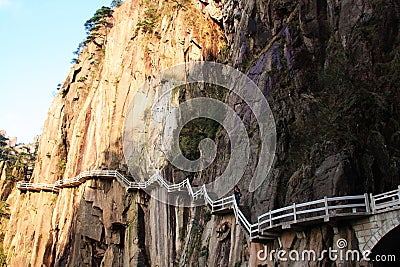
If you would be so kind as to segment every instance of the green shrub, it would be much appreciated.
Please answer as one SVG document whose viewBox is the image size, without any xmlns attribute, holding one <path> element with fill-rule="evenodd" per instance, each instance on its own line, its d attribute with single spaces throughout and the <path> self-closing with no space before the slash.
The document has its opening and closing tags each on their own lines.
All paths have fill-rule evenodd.
<svg viewBox="0 0 400 267">
<path fill-rule="evenodd" d="M 205 223 L 206 223 L 211 220 L 212 215 L 210 211 L 207 210 L 204 214 L 204 219 Z"/>
<path fill-rule="evenodd" d="M 181 131 L 179 138 L 179 144 L 183 154 L 185 157 L 191 160 L 197 160 L 200 156 L 200 152 L 198 148 L 199 144 L 203 139 L 208 138 L 215 140 L 216 134 L 220 126 L 218 122 L 207 118 L 198 118 L 191 121 L 184 126 Z"/>
<path fill-rule="evenodd" d="M 143 20 L 137 23 L 136 27 L 139 29 L 141 28 L 145 33 L 152 33 L 158 21 L 158 18 L 161 16 L 156 8 L 147 8 L 144 13 L 144 17 Z"/>
<path fill-rule="evenodd" d="M 3 246 L 4 245 L 0 244 L 0 267 L 6 267 L 7 265 L 6 259 L 7 259 L 6 255 L 5 255 L 3 250 Z"/>
<path fill-rule="evenodd" d="M 16 177 L 12 176 L 14 175 L 9 174 L 7 175 L 6 176 L 6 180 L 8 181 L 12 181 L 12 182 L 16 181 Z M 0 215 L 1 217 L 1 213 L 0 211 Z"/>
<path fill-rule="evenodd" d="M 71 61 L 71 64 L 78 64 L 80 62 L 77 58 L 73 58 Z"/>
<path fill-rule="evenodd" d="M 78 82 L 85 82 L 87 78 L 85 76 L 81 76 L 77 81 Z"/>
<path fill-rule="evenodd" d="M 10 214 L 9 215 L 9 211 L 8 204 L 4 201 L 0 201 L 0 217 L 6 217 L 8 218 Z"/>
<path fill-rule="evenodd" d="M 203 246 L 200 251 L 200 257 L 207 257 L 208 255 L 208 248 L 205 246 Z"/>
<path fill-rule="evenodd" d="M 62 178 L 65 172 L 66 166 L 66 160 L 64 159 L 60 161 L 57 165 L 57 166 L 59 170 L 59 177 Z"/>
</svg>

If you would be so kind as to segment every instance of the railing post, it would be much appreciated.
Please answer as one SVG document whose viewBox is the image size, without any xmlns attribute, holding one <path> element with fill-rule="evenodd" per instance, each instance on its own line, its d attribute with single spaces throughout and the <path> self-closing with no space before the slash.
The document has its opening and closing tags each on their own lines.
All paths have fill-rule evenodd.
<svg viewBox="0 0 400 267">
<path fill-rule="evenodd" d="M 324 198 L 325 212 L 325 216 L 326 216 L 325 220 L 329 220 L 329 212 L 328 199 L 326 195 Z"/>
<path fill-rule="evenodd" d="M 236 210 L 237 206 L 236 207 L 234 203 L 234 208 L 233 209 L 235 218 L 236 224 L 240 224 L 238 223 L 238 219 L 237 208 Z"/>
<path fill-rule="evenodd" d="M 364 193 L 365 202 L 366 210 L 367 213 L 370 213 L 370 206 L 369 202 L 368 195 L 367 193 Z"/>
<path fill-rule="evenodd" d="M 269 216 L 270 224 L 270 228 L 272 228 L 273 222 L 272 221 L 272 217 L 271 210 L 269 210 Z"/>
<path fill-rule="evenodd" d="M 371 192 L 369 195 L 370 195 L 370 208 L 372 213 L 376 212 L 375 211 L 375 201 L 373 196 Z"/>
<path fill-rule="evenodd" d="M 293 203 L 293 209 L 294 223 L 298 222 L 297 221 L 296 210 L 296 203 Z"/>
<path fill-rule="evenodd" d="M 398 202 L 400 202 L 400 185 L 399 185 L 397 191 L 398 197 L 398 199 L 399 197 Z"/>
</svg>

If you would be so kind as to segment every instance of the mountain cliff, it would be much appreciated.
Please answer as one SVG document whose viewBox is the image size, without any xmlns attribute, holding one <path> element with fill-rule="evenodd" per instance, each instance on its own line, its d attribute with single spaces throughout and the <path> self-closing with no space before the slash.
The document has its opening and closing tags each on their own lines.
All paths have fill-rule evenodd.
<svg viewBox="0 0 400 267">
<path fill-rule="evenodd" d="M 202 89 L 194 86 L 178 90 L 168 101 L 172 103 L 210 94 L 232 106 L 247 125 L 252 156 L 239 185 L 243 195 L 241 202 L 245 215 L 253 222 L 261 212 L 288 204 L 325 197 L 383 191 L 395 188 L 400 182 L 400 131 L 399 102 L 400 36 L 399 31 L 400 5 L 395 1 L 358 0 L 354 1 L 312 0 L 293 1 L 279 0 L 192 0 L 170 1 L 128 0 L 111 10 L 89 36 L 65 81 L 50 107 L 41 138 L 32 181 L 46 183 L 75 176 L 84 170 L 108 169 L 130 174 L 124 159 L 122 141 L 124 123 L 131 100 L 141 111 L 132 123 L 139 130 L 145 122 L 144 111 L 152 107 L 156 93 L 150 89 L 138 92 L 141 85 L 152 80 L 154 74 L 174 65 L 195 60 L 215 61 L 230 65 L 243 72 L 254 81 L 268 98 L 277 126 L 277 149 L 272 169 L 263 184 L 254 193 L 247 189 L 256 166 L 259 146 L 257 121 L 249 108 L 236 94 Z M 77 187 L 64 188 L 57 194 L 50 192 L 23 192 L 2 188 L 4 199 L 9 206 L 10 216 L 6 223 L 3 251 L 10 266 L 255 266 L 267 262 L 258 262 L 254 255 L 263 245 L 251 242 L 232 214 L 213 215 L 204 207 L 191 208 L 175 207 L 160 203 L 141 191 L 127 192 L 117 181 L 92 179 Z M 341 235 L 350 241 L 356 239 L 350 224 L 333 225 L 323 224 L 297 232 L 285 231 L 279 241 L 270 241 L 271 246 L 298 249 L 312 248 L 319 251 L 332 245 L 334 239 Z M 229 160 L 229 142 L 226 132 L 216 126 L 200 122 L 191 129 L 204 131 L 205 136 L 214 138 L 219 148 L 214 162 L 204 172 L 191 174 L 190 178 L 198 185 L 209 182 L 223 170 Z M 136 136 L 139 143 L 153 152 L 153 160 L 169 182 L 179 181 L 188 174 L 175 168 L 162 156 L 151 149 L 162 132 L 155 130 L 146 140 L 143 135 Z M 185 154 L 196 158 L 197 138 L 190 129 L 182 133 L 186 139 Z M 151 171 L 139 154 L 136 164 L 142 166 L 141 173 Z M 326 260 L 314 266 L 335 266 L 335 262 Z M 148 95 L 145 103 L 138 93 Z M 298 266 L 309 266 L 304 261 Z"/>
</svg>

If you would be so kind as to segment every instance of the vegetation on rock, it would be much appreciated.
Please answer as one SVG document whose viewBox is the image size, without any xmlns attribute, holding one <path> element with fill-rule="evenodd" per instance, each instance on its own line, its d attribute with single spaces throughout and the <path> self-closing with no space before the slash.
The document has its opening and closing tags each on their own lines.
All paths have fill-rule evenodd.
<svg viewBox="0 0 400 267">
<path fill-rule="evenodd" d="M 82 52 L 89 42 L 93 42 L 98 46 L 102 47 L 103 43 L 100 43 L 96 41 L 97 38 L 101 39 L 104 43 L 106 37 L 107 29 L 112 27 L 113 25 L 110 20 L 114 11 L 111 8 L 119 6 L 124 2 L 120 0 L 118 1 L 114 0 L 111 4 L 111 7 L 106 7 L 104 6 L 97 10 L 93 16 L 93 17 L 87 20 L 84 25 L 87 35 L 86 39 L 84 41 L 80 42 L 76 50 L 72 54 L 79 56 Z M 71 63 L 76 64 L 80 62 L 77 58 L 73 58 Z"/>
</svg>

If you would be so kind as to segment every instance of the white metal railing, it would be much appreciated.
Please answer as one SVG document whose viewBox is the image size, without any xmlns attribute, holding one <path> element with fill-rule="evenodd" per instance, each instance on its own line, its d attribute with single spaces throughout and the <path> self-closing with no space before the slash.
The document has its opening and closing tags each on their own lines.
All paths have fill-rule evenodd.
<svg viewBox="0 0 400 267">
<path fill-rule="evenodd" d="M 221 211 L 225 210 L 232 209 L 234 204 L 235 200 L 233 195 L 213 201 L 212 206 L 212 211 L 214 212 Z"/>
<path fill-rule="evenodd" d="M 59 190 L 59 189 L 56 185 L 52 184 L 40 183 L 30 183 L 18 182 L 17 184 L 17 188 L 24 190 L 25 188 L 25 190 L 42 191 L 40 190 L 47 191 L 51 191 L 58 192 Z"/>
<path fill-rule="evenodd" d="M 147 188 L 156 182 L 170 192 L 186 190 L 193 200 L 203 197 L 204 201 L 210 208 L 213 213 L 232 210 L 238 224 L 240 223 L 249 235 L 251 239 L 257 238 L 282 228 L 287 228 L 294 224 L 303 222 L 316 221 L 322 219 L 326 221 L 333 217 L 344 217 L 366 215 L 378 213 L 400 208 L 400 186 L 395 190 L 375 195 L 369 194 L 352 196 L 332 197 L 325 197 L 321 199 L 303 203 L 294 203 L 288 206 L 268 211 L 258 216 L 256 223 L 251 224 L 240 209 L 233 195 L 215 200 L 210 197 L 204 184 L 194 193 L 193 188 L 188 179 L 176 184 L 172 184 L 165 180 L 158 172 L 152 176 L 147 181 L 141 182 L 131 181 L 116 170 L 94 170 L 90 171 L 84 171 L 75 177 L 57 181 L 53 184 L 22 182 L 17 182 L 17 188 L 21 190 L 44 191 L 49 191 L 56 192 L 65 187 L 78 186 L 91 177 L 116 178 L 127 190 L 132 189 L 143 189 Z"/>
<path fill-rule="evenodd" d="M 397 186 L 399 187 L 395 190 L 375 195 L 370 194 L 370 207 L 372 212 L 374 213 L 378 213 L 387 211 L 393 209 L 399 208 L 400 206 L 400 186 Z"/>
<path fill-rule="evenodd" d="M 247 232 L 250 236 L 250 238 L 253 238 L 259 236 L 259 234 L 258 223 L 252 224 L 250 223 L 239 208 L 236 201 L 234 199 L 233 201 L 233 208 L 234 212 L 237 222 L 240 222 L 246 230 Z"/>
<path fill-rule="evenodd" d="M 286 228 L 293 224 L 303 222 L 316 220 L 320 219 L 329 220 L 330 217 L 341 217 L 359 215 L 365 215 L 370 213 L 368 202 L 368 194 L 363 194 L 365 195 L 337 197 L 325 197 L 322 199 L 298 204 L 294 203 L 292 205 L 269 211 L 258 216 L 258 227 L 260 233 L 281 227 Z"/>
</svg>

